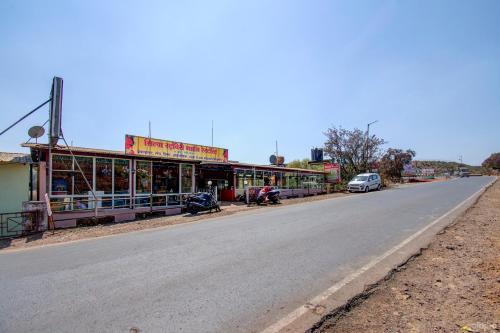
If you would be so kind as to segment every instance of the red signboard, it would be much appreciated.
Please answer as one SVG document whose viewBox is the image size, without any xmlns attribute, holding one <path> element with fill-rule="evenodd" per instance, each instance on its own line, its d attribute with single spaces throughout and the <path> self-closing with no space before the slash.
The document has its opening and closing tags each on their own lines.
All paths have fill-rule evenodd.
<svg viewBox="0 0 500 333">
<path fill-rule="evenodd" d="M 327 178 L 327 182 L 332 183 L 338 183 L 341 181 L 340 170 L 340 165 L 336 163 L 325 163 L 324 166 L 324 171 L 328 173 Z"/>
</svg>

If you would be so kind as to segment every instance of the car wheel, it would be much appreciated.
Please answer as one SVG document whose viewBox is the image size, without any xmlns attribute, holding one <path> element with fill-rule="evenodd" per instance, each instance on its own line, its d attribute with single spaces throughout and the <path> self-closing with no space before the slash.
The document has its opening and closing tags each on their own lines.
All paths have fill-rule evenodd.
<svg viewBox="0 0 500 333">
<path fill-rule="evenodd" d="M 377 191 L 380 191 L 381 189 L 381 184 L 378 184 L 377 189 Z"/>
<path fill-rule="evenodd" d="M 364 190 L 365 193 L 368 193 L 369 191 L 369 186 L 366 186 Z"/>
</svg>

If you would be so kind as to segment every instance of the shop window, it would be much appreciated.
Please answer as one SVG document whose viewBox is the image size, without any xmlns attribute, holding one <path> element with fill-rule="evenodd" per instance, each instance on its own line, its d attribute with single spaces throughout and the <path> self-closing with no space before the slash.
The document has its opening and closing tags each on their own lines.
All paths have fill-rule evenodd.
<svg viewBox="0 0 500 333">
<path fill-rule="evenodd" d="M 296 173 L 291 173 L 291 172 L 285 174 L 287 179 L 286 181 L 289 189 L 296 189 L 299 187 L 299 183 L 298 178 Z"/>
<path fill-rule="evenodd" d="M 255 173 L 255 177 L 254 186 L 264 186 L 264 175 L 263 171 L 256 171 Z"/>
<path fill-rule="evenodd" d="M 136 193 L 141 194 L 151 193 L 151 162 L 143 161 L 136 161 Z"/>
<path fill-rule="evenodd" d="M 252 170 L 245 170 L 244 179 L 245 180 L 247 181 L 247 185 L 249 186 L 253 186 L 255 185 L 254 178 L 254 171 Z"/>
<path fill-rule="evenodd" d="M 193 171 L 193 166 L 189 164 L 182 164 L 181 167 L 181 193 L 191 193 L 192 191 L 192 183 L 193 177 L 192 179 Z"/>
<path fill-rule="evenodd" d="M 178 193 L 179 191 L 179 164 L 163 163 L 153 163 L 153 194 Z"/>
<path fill-rule="evenodd" d="M 52 155 L 52 170 L 73 170 L 73 163 L 72 156 L 70 155 L 59 155 L 56 154 Z"/>
<path fill-rule="evenodd" d="M 96 158 L 96 175 L 95 173 L 96 181 L 96 191 L 101 192 L 105 194 L 112 194 L 112 175 L 113 171 L 112 163 L 112 159 L 102 158 Z"/>
<path fill-rule="evenodd" d="M 282 188 L 283 186 L 282 177 L 282 173 L 280 172 L 272 172 L 272 174 L 270 178 L 270 185 L 272 186 L 276 186 Z"/>
<path fill-rule="evenodd" d="M 70 155 L 61 155 L 54 154 L 52 157 L 52 172 L 51 195 L 73 195 L 73 178 L 74 174 L 73 167 L 73 157 Z M 62 210 L 70 209 L 71 204 L 58 204 L 60 203 L 54 205 L 61 211 L 61 207 L 65 207 Z"/>
<path fill-rule="evenodd" d="M 130 169 L 129 160 L 121 159 L 114 159 L 114 194 L 129 194 L 130 184 L 130 176 L 129 178 Z M 121 202 L 117 203 L 122 206 Z M 123 203 L 123 207 L 127 204 Z M 115 201 L 115 206 L 117 204 Z"/>
<path fill-rule="evenodd" d="M 88 194 L 91 190 L 85 181 L 85 180 L 80 171 L 81 170 L 85 176 L 90 186 L 92 186 L 93 180 L 93 158 L 89 157 L 83 157 L 77 156 L 75 158 L 79 165 L 80 169 L 78 167 L 75 162 L 74 183 L 74 189 L 73 194 L 77 195 L 78 194 Z"/>
<path fill-rule="evenodd" d="M 242 189 L 246 186 L 245 185 L 244 183 L 246 179 L 245 175 L 240 173 L 241 174 L 236 174 L 236 188 L 238 189 Z"/>
<path fill-rule="evenodd" d="M 52 171 L 52 195 L 71 195 L 73 186 L 72 177 L 73 171 Z"/>
<path fill-rule="evenodd" d="M 245 187 L 245 181 L 247 182 L 247 186 L 255 186 L 253 185 L 257 182 L 254 182 L 254 171 L 250 169 L 237 169 L 236 172 L 236 183 L 237 189 L 244 189 Z M 259 174 L 262 175 L 262 173 Z"/>
<path fill-rule="evenodd" d="M 53 155 L 53 167 L 52 176 L 51 195 L 73 195 L 77 194 L 86 195 L 91 191 L 93 179 L 93 158 L 89 157 L 83 157 L 79 156 L 75 157 L 90 185 L 89 187 L 76 164 L 72 162 L 72 157 L 68 155 Z"/>
<path fill-rule="evenodd" d="M 288 188 L 287 178 L 285 173 L 281 173 L 280 176 L 280 180 L 281 184 L 280 187 L 285 189 Z"/>
<path fill-rule="evenodd" d="M 284 181 L 283 172 L 280 172 L 276 173 L 276 176 L 277 186 L 281 188 L 281 187 L 285 187 L 287 185 L 283 183 L 285 182 Z"/>
</svg>

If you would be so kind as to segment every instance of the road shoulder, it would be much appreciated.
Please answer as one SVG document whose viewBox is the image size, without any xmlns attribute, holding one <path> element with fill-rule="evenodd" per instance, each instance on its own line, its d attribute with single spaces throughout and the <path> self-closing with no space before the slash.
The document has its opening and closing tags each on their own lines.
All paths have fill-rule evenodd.
<svg viewBox="0 0 500 333">
<path fill-rule="evenodd" d="M 316 331 L 324 326 L 325 321 L 348 308 L 356 300 L 363 297 L 373 286 L 378 284 L 392 274 L 396 268 L 405 263 L 429 245 L 435 236 L 445 228 L 453 223 L 469 209 L 495 180 L 488 185 L 475 193 L 442 216 L 391 249 L 374 259 L 336 283 L 325 291 L 318 295 L 262 331 L 262 333 L 292 332 Z"/>
<path fill-rule="evenodd" d="M 310 331 L 327 333 L 336 332 L 498 332 L 500 321 L 500 260 L 498 256 L 500 252 L 500 182 L 496 181 L 481 197 L 478 201 L 452 224 L 435 237 L 428 247 L 390 273 L 384 280 L 371 286 L 342 306 L 323 318 L 321 323 L 314 326 Z"/>
<path fill-rule="evenodd" d="M 279 205 L 260 206 L 254 205 L 248 206 L 243 203 L 230 203 L 222 207 L 222 212 L 204 213 L 193 215 L 187 213 L 170 216 L 149 216 L 145 218 L 127 222 L 101 224 L 49 231 L 28 236 L 13 238 L 0 239 L 0 252 L 21 250 L 23 249 L 74 242 L 123 234 L 133 232 L 165 228 L 177 225 L 190 223 L 205 222 L 212 220 L 237 214 L 250 214 L 263 209 L 272 209 L 277 207 L 300 204 L 324 200 L 346 197 L 353 195 L 345 192 L 336 192 L 336 193 L 303 197 L 304 198 L 283 199 Z"/>
</svg>

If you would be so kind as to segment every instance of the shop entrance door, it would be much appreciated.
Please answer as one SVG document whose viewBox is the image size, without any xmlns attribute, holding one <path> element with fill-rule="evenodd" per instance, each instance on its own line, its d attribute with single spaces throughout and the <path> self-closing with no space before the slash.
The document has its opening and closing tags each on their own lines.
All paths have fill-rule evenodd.
<svg viewBox="0 0 500 333">
<path fill-rule="evenodd" d="M 228 180 L 224 179 L 208 179 L 212 181 L 212 186 L 216 186 L 217 188 L 217 196 L 221 201 L 221 194 L 223 190 L 228 188 L 229 184 Z"/>
</svg>

